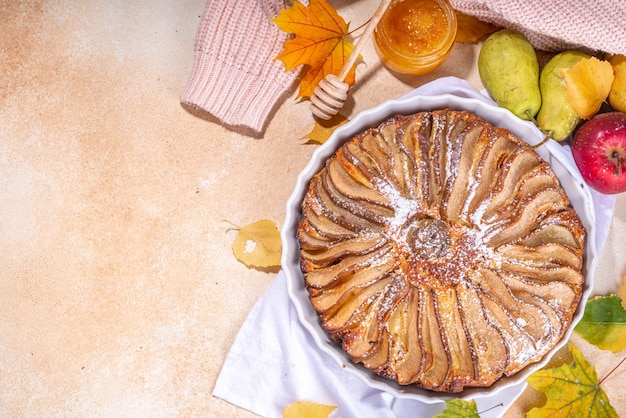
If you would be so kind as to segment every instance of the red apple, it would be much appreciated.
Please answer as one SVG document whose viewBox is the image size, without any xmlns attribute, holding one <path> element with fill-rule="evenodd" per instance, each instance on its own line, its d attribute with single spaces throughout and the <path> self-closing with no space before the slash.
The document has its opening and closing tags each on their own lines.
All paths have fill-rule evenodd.
<svg viewBox="0 0 626 418">
<path fill-rule="evenodd" d="M 592 187 L 600 192 L 607 194 L 614 194 L 626 191 L 626 113 L 614 111 L 608 113 L 598 114 L 583 124 L 576 133 L 571 144 L 574 159 L 585 181 Z"/>
</svg>

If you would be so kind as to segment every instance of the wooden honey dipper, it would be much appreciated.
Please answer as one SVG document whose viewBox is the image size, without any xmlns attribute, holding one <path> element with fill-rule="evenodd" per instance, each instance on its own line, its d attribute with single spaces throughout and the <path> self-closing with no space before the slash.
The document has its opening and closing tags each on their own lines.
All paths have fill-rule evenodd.
<svg viewBox="0 0 626 418">
<path fill-rule="evenodd" d="M 392 0 L 383 0 L 368 24 L 367 25 L 364 32 L 358 41 L 354 48 L 338 75 L 328 74 L 318 85 L 314 90 L 314 94 L 311 98 L 311 110 L 313 115 L 321 119 L 327 120 L 336 114 L 343 107 L 348 95 L 349 85 L 344 82 L 345 79 L 358 58 L 365 43 L 370 37 Z"/>
</svg>

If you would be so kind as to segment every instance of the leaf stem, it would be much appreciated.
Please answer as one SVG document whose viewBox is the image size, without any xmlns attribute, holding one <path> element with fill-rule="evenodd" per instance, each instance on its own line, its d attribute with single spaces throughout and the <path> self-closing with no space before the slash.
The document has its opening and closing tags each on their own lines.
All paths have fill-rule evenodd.
<svg viewBox="0 0 626 418">
<path fill-rule="evenodd" d="M 351 35 L 367 26 L 367 23 L 368 25 L 372 18 L 371 16 L 369 19 L 359 26 L 354 29 L 349 31 L 347 34 L 347 35 Z"/>
<path fill-rule="evenodd" d="M 238 231 L 242 228 L 241 227 L 235 224 L 228 220 L 224 219 L 223 218 L 222 222 L 225 222 L 231 225 L 226 231 L 227 232 L 234 230 Z"/>
<path fill-rule="evenodd" d="M 599 386 L 612 374 L 626 361 L 626 356 L 611 370 L 598 382 L 598 386 Z"/>
<path fill-rule="evenodd" d="M 502 403 L 495 405 L 485 410 L 479 412 L 476 414 L 480 415 L 484 413 L 488 412 L 498 407 L 502 407 L 505 405 Z"/>
</svg>

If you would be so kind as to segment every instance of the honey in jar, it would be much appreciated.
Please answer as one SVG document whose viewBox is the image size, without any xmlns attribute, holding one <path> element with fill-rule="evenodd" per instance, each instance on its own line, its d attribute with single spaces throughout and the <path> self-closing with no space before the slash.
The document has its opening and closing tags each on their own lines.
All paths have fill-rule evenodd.
<svg viewBox="0 0 626 418">
<path fill-rule="evenodd" d="M 420 75 L 433 71 L 443 63 L 450 53 L 454 44 L 457 27 L 455 12 L 446 0 L 394 0 L 389 7 L 378 24 L 374 32 L 374 44 L 381 61 L 390 69 L 401 74 Z"/>
</svg>

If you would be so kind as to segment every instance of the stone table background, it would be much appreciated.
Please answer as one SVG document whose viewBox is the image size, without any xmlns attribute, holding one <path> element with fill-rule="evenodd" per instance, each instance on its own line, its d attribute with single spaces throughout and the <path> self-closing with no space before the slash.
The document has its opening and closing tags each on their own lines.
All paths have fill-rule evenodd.
<svg viewBox="0 0 626 418">
<path fill-rule="evenodd" d="M 246 417 L 252 415 L 210 395 L 228 350 L 253 303 L 266 291 L 275 275 L 248 269 L 234 259 L 230 249 L 235 233 L 229 228 L 266 218 L 281 225 L 286 201 L 298 174 L 316 148 L 300 139 L 314 126 L 307 102 L 295 101 L 295 92 L 277 107 L 261 138 L 223 128 L 217 121 L 190 114 L 180 106 L 179 97 L 190 75 L 195 35 L 205 0 L 154 0 L 149 2 L 40 0 L 26 2 L 0 1 L 0 314 L 0 415 L 16 417 L 55 416 L 134 416 L 157 417 L 183 416 Z M 397 78 L 381 66 L 370 44 L 366 46 L 347 110 L 353 115 L 441 76 L 455 75 L 482 89 L 475 67 L 479 45 L 457 45 L 445 65 L 429 76 Z M 626 269 L 626 196 L 619 195 L 610 237 L 601 256 L 596 278 L 598 295 L 615 292 Z M 368 19 L 375 4 L 374 0 L 331 2 L 354 27 Z M 623 355 L 602 352 L 574 336 L 577 343 L 603 376 Z M 620 383 L 626 376 L 625 366 L 603 385 L 619 413 L 626 416 L 626 403 Z M 529 388 L 506 415 L 519 417 L 531 406 L 541 402 L 541 397 Z"/>
</svg>

